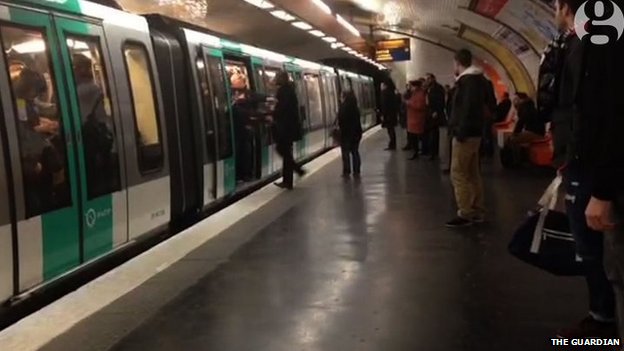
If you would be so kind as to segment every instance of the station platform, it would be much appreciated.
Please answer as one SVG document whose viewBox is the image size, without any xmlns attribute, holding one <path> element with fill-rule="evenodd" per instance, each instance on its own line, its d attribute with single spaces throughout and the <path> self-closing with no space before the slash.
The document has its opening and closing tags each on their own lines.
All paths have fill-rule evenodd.
<svg viewBox="0 0 624 351">
<path fill-rule="evenodd" d="M 488 223 L 464 230 L 445 229 L 444 224 L 454 213 L 449 177 L 440 172 L 438 163 L 426 160 L 408 161 L 406 152 L 385 152 L 386 132 L 376 130 L 362 143 L 363 173 L 361 180 L 342 180 L 337 149 L 310 164 L 311 173 L 290 192 L 269 186 L 61 300 L 0 333 L 0 349 L 27 350 L 116 350 L 180 351 L 185 350 L 236 351 L 451 350 L 507 351 L 550 350 L 556 329 L 584 318 L 586 310 L 583 280 L 554 277 L 517 261 L 506 252 L 513 230 L 551 179 L 533 170 L 507 172 L 492 164 L 484 163 L 484 178 L 487 195 Z M 155 258 L 151 255 L 178 253 L 182 258 Z"/>
</svg>

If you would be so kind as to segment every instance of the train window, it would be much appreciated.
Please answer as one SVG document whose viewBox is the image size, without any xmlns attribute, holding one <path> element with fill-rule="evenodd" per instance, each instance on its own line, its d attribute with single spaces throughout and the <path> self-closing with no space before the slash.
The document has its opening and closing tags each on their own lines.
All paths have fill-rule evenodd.
<svg viewBox="0 0 624 351">
<path fill-rule="evenodd" d="M 71 199 L 67 168 L 67 156 L 65 146 L 63 125 L 57 108 L 53 73 L 50 63 L 47 40 L 43 32 L 37 29 L 27 29 L 1 25 L 2 46 L 8 63 L 14 103 L 24 189 L 26 217 L 32 217 L 71 205 Z"/>
<path fill-rule="evenodd" d="M 143 45 L 131 43 L 126 43 L 123 48 L 125 57 L 126 66 L 128 73 L 129 84 L 131 88 L 131 95 L 134 111 L 134 118 L 136 129 L 136 137 L 138 152 L 139 169 L 143 174 L 156 171 L 162 168 L 164 159 L 162 143 L 154 93 L 154 87 L 151 72 L 151 67 L 146 49 Z"/>
<path fill-rule="evenodd" d="M 210 89 L 210 85 L 208 77 L 208 72 L 203 58 L 200 53 L 196 60 L 196 66 L 199 78 L 201 98 L 202 98 L 202 105 L 204 110 L 205 128 L 207 137 L 207 145 L 208 161 L 211 162 L 215 160 L 214 131 L 214 123 L 213 119 L 214 113 L 213 98 Z"/>
<path fill-rule="evenodd" d="M 307 91 L 310 115 L 310 127 L 313 128 L 323 125 L 323 117 L 321 96 L 319 80 L 319 76 L 311 74 L 305 74 L 304 79 Z"/>
<path fill-rule="evenodd" d="M 265 91 L 267 95 L 273 96 L 274 97 L 276 96 L 278 87 L 275 83 L 275 78 L 277 74 L 282 70 L 278 68 L 265 67 L 263 71 L 263 76 L 266 89 Z M 292 76 L 291 79 L 292 81 Z"/>
<path fill-rule="evenodd" d="M 250 90 L 250 83 L 247 68 L 244 63 L 236 61 L 226 60 L 226 68 L 231 89 L 236 90 Z"/>
<path fill-rule="evenodd" d="M 228 96 L 226 88 L 226 79 L 222 63 L 221 58 L 210 56 L 207 58 L 211 80 L 211 84 L 214 97 L 215 108 L 217 120 L 218 142 L 218 149 L 219 159 L 223 159 L 233 156 L 232 127 L 230 117 Z M 245 81 L 248 87 L 248 81 L 245 70 L 245 77 L 236 78 L 236 80 Z M 231 81 L 234 76 L 229 76 Z"/>
<path fill-rule="evenodd" d="M 118 148 L 111 106 L 110 94 L 107 83 L 107 76 L 102 57 L 102 52 L 98 37 L 79 37 L 67 36 L 67 45 L 69 49 L 80 113 L 87 181 L 87 194 L 90 199 L 117 191 L 121 188 L 119 167 Z"/>
</svg>

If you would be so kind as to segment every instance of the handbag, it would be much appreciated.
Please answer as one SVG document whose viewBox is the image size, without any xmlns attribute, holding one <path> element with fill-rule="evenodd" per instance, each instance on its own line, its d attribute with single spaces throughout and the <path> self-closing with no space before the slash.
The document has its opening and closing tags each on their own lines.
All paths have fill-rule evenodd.
<svg viewBox="0 0 624 351">
<path fill-rule="evenodd" d="M 539 201 L 540 211 L 529 216 L 516 230 L 508 247 L 509 252 L 514 256 L 524 262 L 558 276 L 579 276 L 584 274 L 583 260 L 576 254 L 576 244 L 570 228 L 566 214 L 555 210 L 558 198 L 558 191 L 563 179 L 559 175 L 550 185 Z"/>
<path fill-rule="evenodd" d="M 341 131 L 338 124 L 338 119 L 335 119 L 335 120 L 332 125 L 332 128 L 330 132 L 330 135 L 333 141 L 334 146 L 340 145 L 341 143 Z"/>
</svg>

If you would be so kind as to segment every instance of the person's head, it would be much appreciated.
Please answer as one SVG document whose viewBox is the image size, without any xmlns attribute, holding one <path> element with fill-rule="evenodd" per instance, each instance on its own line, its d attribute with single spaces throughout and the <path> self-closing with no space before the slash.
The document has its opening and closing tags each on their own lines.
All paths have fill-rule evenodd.
<svg viewBox="0 0 624 351">
<path fill-rule="evenodd" d="M 523 103 L 529 100 L 529 98 L 527 94 L 523 92 L 517 92 L 515 95 L 514 101 L 513 102 L 515 106 L 518 106 Z"/>
<path fill-rule="evenodd" d="M 425 76 L 425 81 L 428 86 L 430 86 L 436 82 L 436 76 L 432 73 L 427 73 Z"/>
<path fill-rule="evenodd" d="M 37 97 L 46 92 L 47 86 L 45 79 L 41 74 L 29 68 L 23 68 L 15 82 L 15 93 L 17 97 L 22 99 L 29 100 L 33 100 Z"/>
<path fill-rule="evenodd" d="M 81 54 L 73 54 L 72 57 L 72 64 L 74 73 L 77 81 L 80 82 L 89 81 L 93 81 L 94 77 L 93 76 L 92 60 L 85 56 Z"/>
<path fill-rule="evenodd" d="M 473 56 L 470 50 L 466 49 L 460 49 L 455 55 L 454 61 L 454 65 L 455 75 L 459 75 L 465 70 L 472 65 Z"/>
<path fill-rule="evenodd" d="M 410 90 L 413 92 L 422 89 L 423 85 L 423 81 L 419 79 L 418 80 L 414 80 L 409 83 L 410 85 Z"/>
<path fill-rule="evenodd" d="M 280 71 L 276 74 L 275 79 L 275 85 L 277 85 L 278 87 L 287 86 L 289 83 L 290 85 L 290 79 L 288 73 L 285 71 Z"/>
<path fill-rule="evenodd" d="M 577 11 L 586 0 L 555 0 L 555 24 L 557 28 L 561 31 L 563 31 L 574 27 L 574 19 Z"/>
</svg>

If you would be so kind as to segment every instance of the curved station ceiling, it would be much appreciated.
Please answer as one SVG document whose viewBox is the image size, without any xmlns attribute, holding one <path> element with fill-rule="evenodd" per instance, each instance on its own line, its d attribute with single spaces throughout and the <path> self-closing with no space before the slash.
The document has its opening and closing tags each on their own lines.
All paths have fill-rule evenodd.
<svg viewBox="0 0 624 351">
<path fill-rule="evenodd" d="M 534 94 L 541 51 L 556 33 L 553 23 L 553 10 L 549 1 L 541 0 L 299 0 L 117 0 L 125 9 L 139 13 L 161 13 L 193 23 L 255 45 L 312 60 L 352 57 L 357 54 L 360 59 L 372 56 L 374 41 L 383 38 L 410 37 L 413 44 L 425 44 L 437 50 L 445 50 L 451 53 L 463 47 L 471 49 L 487 73 L 509 89 Z M 353 52 L 349 53 L 336 47 L 336 43 L 360 52 L 363 56 Z M 314 30 L 319 31 L 333 42 L 309 34 Z M 293 22 L 303 22 L 310 25 L 302 29 L 293 27 Z M 412 61 L 422 59 L 412 54 Z M 354 33 L 349 23 L 358 29 Z M 341 23 L 343 18 L 348 24 Z"/>
</svg>

